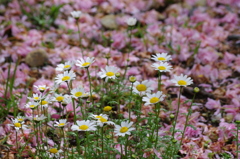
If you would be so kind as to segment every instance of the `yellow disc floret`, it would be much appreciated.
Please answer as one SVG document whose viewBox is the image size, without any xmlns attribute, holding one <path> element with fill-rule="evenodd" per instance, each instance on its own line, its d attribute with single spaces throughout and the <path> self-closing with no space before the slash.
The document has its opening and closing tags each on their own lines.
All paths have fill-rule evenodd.
<svg viewBox="0 0 240 159">
<path fill-rule="evenodd" d="M 162 66 L 159 66 L 158 69 L 161 70 L 166 70 L 166 67 Z"/>
<path fill-rule="evenodd" d="M 62 81 L 66 81 L 70 79 L 70 76 L 64 76 L 62 79 Z"/>
<path fill-rule="evenodd" d="M 120 130 L 121 133 L 124 133 L 128 131 L 128 127 L 122 127 Z"/>
<path fill-rule="evenodd" d="M 89 127 L 86 125 L 82 125 L 78 127 L 80 128 L 79 129 L 83 130 L 87 130 Z"/>
<path fill-rule="evenodd" d="M 140 84 L 136 86 L 136 89 L 139 91 L 146 91 L 147 89 L 146 85 L 142 84 Z"/>
<path fill-rule="evenodd" d="M 19 123 L 14 123 L 14 126 L 20 128 L 21 128 L 21 124 Z"/>
<path fill-rule="evenodd" d="M 182 86 L 187 85 L 187 82 L 183 80 L 179 80 L 178 83 L 178 85 Z"/>
<path fill-rule="evenodd" d="M 58 150 L 55 148 L 51 148 L 53 149 L 49 149 L 50 154 L 51 153 L 55 153 L 54 154 L 58 153 Z"/>
<path fill-rule="evenodd" d="M 158 57 L 158 60 L 161 61 L 165 61 L 167 59 L 163 57 Z"/>
<path fill-rule="evenodd" d="M 56 97 L 56 99 L 58 102 L 62 102 L 64 99 L 64 97 L 63 96 L 60 96 Z"/>
<path fill-rule="evenodd" d="M 157 103 L 159 100 L 159 98 L 155 97 L 154 97 L 150 99 L 150 103 Z"/>
<path fill-rule="evenodd" d="M 106 75 L 109 76 L 114 76 L 114 73 L 112 72 L 107 72 Z"/>
<path fill-rule="evenodd" d="M 64 68 L 67 69 L 71 67 L 71 65 L 65 65 Z"/>
<path fill-rule="evenodd" d="M 77 97 L 79 97 L 83 95 L 83 93 L 81 92 L 76 92 L 75 95 Z"/>
<path fill-rule="evenodd" d="M 83 66 L 87 66 L 91 64 L 88 62 L 86 62 L 81 65 Z"/>
</svg>

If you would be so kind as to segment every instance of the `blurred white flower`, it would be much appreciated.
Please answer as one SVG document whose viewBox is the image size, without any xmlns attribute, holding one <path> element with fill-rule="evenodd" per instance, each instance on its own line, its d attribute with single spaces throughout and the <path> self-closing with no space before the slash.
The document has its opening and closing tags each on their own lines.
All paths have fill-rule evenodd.
<svg viewBox="0 0 240 159">
<path fill-rule="evenodd" d="M 82 12 L 80 11 L 72 11 L 70 14 L 73 16 L 71 17 L 78 18 L 81 16 Z"/>
<path fill-rule="evenodd" d="M 128 26 L 132 26 L 136 25 L 137 21 L 137 19 L 133 17 L 131 17 L 127 19 L 126 22 L 128 25 Z"/>
</svg>

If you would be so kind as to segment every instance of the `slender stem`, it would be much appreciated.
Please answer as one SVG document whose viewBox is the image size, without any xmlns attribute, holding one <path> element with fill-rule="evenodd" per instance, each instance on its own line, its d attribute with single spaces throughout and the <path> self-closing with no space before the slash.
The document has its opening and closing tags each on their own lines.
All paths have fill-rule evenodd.
<svg viewBox="0 0 240 159">
<path fill-rule="evenodd" d="M 82 58 L 84 58 L 84 56 L 81 43 L 80 30 L 80 26 L 77 20 L 76 23 L 78 28 L 79 42 L 79 46 L 81 50 Z"/>
<path fill-rule="evenodd" d="M 122 144 L 120 145 L 121 151 L 121 159 L 123 159 L 123 149 Z"/>
<path fill-rule="evenodd" d="M 157 103 L 156 106 L 157 110 L 156 115 L 156 127 L 157 131 L 156 135 L 155 148 L 157 148 L 158 138 L 159 134 L 158 136 L 159 129 L 158 125 L 160 124 L 158 124 L 160 119 L 159 116 L 160 110 L 160 103 Z M 158 117 L 159 119 L 158 121 Z"/>
<path fill-rule="evenodd" d="M 91 82 L 90 73 L 88 67 L 87 68 L 87 73 L 89 82 L 90 94 L 90 98 L 92 102 L 93 105 L 94 103 L 94 101 L 92 95 Z"/>
<path fill-rule="evenodd" d="M 16 129 L 16 140 L 15 138 L 16 142 L 16 148 L 17 154 L 16 155 L 18 159 L 18 153 L 19 151 L 18 144 L 17 131 Z"/>
<path fill-rule="evenodd" d="M 130 98 L 128 110 L 129 116 L 129 123 L 131 120 L 131 106 L 130 108 L 132 99 L 133 86 L 133 82 L 132 81 L 131 89 Z"/>
<path fill-rule="evenodd" d="M 125 157 L 128 158 L 127 150 L 128 142 L 128 135 L 126 135 L 126 139 L 125 150 Z"/>
<path fill-rule="evenodd" d="M 103 129 L 103 125 L 101 129 L 102 131 L 101 132 L 102 144 L 102 154 L 103 156 L 104 147 L 104 143 L 103 132 L 104 134 Z M 102 156 L 102 158 L 103 158 L 103 157 Z"/>
<path fill-rule="evenodd" d="M 62 129 L 63 139 L 64 143 L 62 144 L 64 145 L 63 148 L 67 147 L 66 146 L 66 142 L 64 130 L 64 127 L 60 128 Z M 66 151 L 64 149 L 64 158 L 66 158 Z"/>
<path fill-rule="evenodd" d="M 159 71 L 158 84 L 158 91 L 161 91 L 161 72 Z"/>
<path fill-rule="evenodd" d="M 192 109 L 191 108 L 193 104 L 196 94 L 195 92 L 190 106 L 188 112 L 185 123 L 182 135 L 180 143 L 180 147 L 181 146 L 185 133 L 189 119 L 189 117 L 190 117 L 192 113 Z"/>
<path fill-rule="evenodd" d="M 237 148 L 236 151 L 237 149 L 236 153 L 237 159 L 238 159 L 239 153 L 238 155 L 239 151 L 238 153 L 239 147 L 238 139 L 239 133 L 238 135 L 239 129 L 239 124 L 237 124 L 237 141 L 236 139 L 237 143 L 236 144 Z"/>
<path fill-rule="evenodd" d="M 180 104 L 180 97 L 182 92 L 183 86 L 180 86 L 180 91 L 178 101 L 178 105 L 176 114 L 173 127 L 172 138 L 174 138 L 175 133 L 175 129 L 176 125 L 179 112 Z"/>
<path fill-rule="evenodd" d="M 129 51 L 128 54 L 127 61 L 124 72 L 123 79 L 123 81 L 126 75 L 128 64 L 130 55 L 130 51 Z M 129 45 L 130 43 L 130 48 L 131 48 L 131 44 L 132 35 L 132 31 L 130 28 L 130 35 L 129 33 L 130 40 Z M 131 51 L 132 49 L 130 49 Z"/>
</svg>

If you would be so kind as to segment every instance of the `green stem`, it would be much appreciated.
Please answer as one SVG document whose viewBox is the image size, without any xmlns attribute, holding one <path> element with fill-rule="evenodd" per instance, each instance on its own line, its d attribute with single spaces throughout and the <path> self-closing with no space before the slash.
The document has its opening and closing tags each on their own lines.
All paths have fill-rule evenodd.
<svg viewBox="0 0 240 159">
<path fill-rule="evenodd" d="M 104 147 L 104 143 L 103 132 L 104 134 L 103 129 L 103 125 L 101 129 L 102 130 L 101 133 L 102 145 L 102 154 L 103 156 Z M 103 157 L 102 156 L 102 158 L 103 158 Z"/>
<path fill-rule="evenodd" d="M 89 82 L 90 92 L 90 99 L 92 102 L 93 105 L 94 103 L 94 101 L 92 95 L 91 82 L 90 73 L 88 67 L 87 68 L 87 74 Z"/>
<path fill-rule="evenodd" d="M 156 118 L 156 127 L 157 131 L 156 135 L 155 148 L 156 149 L 157 148 L 158 138 L 159 134 L 158 136 L 159 129 L 158 124 L 159 126 L 158 122 L 159 123 L 158 117 L 160 120 L 159 116 L 160 110 L 160 103 L 157 103 L 156 105 L 157 109 Z"/>
<path fill-rule="evenodd" d="M 237 124 L 237 138 L 236 143 L 237 141 L 236 145 L 237 147 L 236 151 L 237 149 L 236 153 L 237 159 L 238 159 L 239 153 L 238 155 L 239 146 L 238 139 L 239 133 L 238 135 L 239 129 L 239 124 Z"/>
<path fill-rule="evenodd" d="M 131 116 L 130 118 L 131 114 L 131 110 L 130 105 L 131 107 L 132 95 L 133 87 L 133 83 L 132 81 L 131 89 L 130 98 L 128 110 L 129 116 L 129 123 L 131 120 Z"/>
<path fill-rule="evenodd" d="M 158 91 L 161 91 L 161 72 L 159 71 L 158 84 Z"/>
<path fill-rule="evenodd" d="M 196 94 L 195 92 L 190 106 L 188 112 L 185 123 L 182 135 L 180 143 L 180 147 L 181 146 L 185 133 L 189 119 L 189 117 L 190 117 L 192 113 L 192 109 L 191 108 L 193 104 Z"/>
<path fill-rule="evenodd" d="M 125 157 L 128 158 L 127 150 L 128 142 L 128 135 L 126 135 L 126 139 L 125 150 Z"/>
<path fill-rule="evenodd" d="M 17 130 L 16 131 L 16 147 L 17 155 L 16 153 L 17 159 L 18 159 L 18 153 L 19 155 L 18 151 L 19 153 L 18 143 Z"/>
<path fill-rule="evenodd" d="M 180 97 L 182 92 L 183 86 L 180 86 L 180 91 L 178 101 L 178 105 L 176 114 L 174 122 L 173 130 L 172 134 L 172 138 L 174 138 L 175 132 L 175 128 L 177 123 L 178 113 L 179 115 L 180 101 Z"/>
</svg>

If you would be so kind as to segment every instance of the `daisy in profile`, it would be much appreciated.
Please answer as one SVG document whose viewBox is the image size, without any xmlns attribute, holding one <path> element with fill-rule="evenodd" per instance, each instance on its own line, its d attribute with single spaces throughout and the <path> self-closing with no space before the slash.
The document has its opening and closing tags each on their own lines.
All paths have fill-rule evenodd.
<svg viewBox="0 0 240 159">
<path fill-rule="evenodd" d="M 59 158 L 60 157 L 60 153 L 64 152 L 63 151 L 56 148 L 51 148 L 47 150 L 47 154 L 48 153 L 50 157 L 55 158 Z"/>
<path fill-rule="evenodd" d="M 157 70 L 161 72 L 170 72 L 172 68 L 173 67 L 166 62 L 164 62 L 160 61 L 159 63 L 155 63 L 151 65 L 154 69 L 155 67 L 155 70 Z"/>
<path fill-rule="evenodd" d="M 80 11 L 72 11 L 70 14 L 73 16 L 71 17 L 78 19 L 82 14 L 82 12 Z"/>
<path fill-rule="evenodd" d="M 34 86 L 38 91 L 43 92 L 48 89 L 50 88 L 45 85 L 37 85 L 39 86 L 34 85 Z"/>
<path fill-rule="evenodd" d="M 95 131 L 96 129 L 96 123 L 95 121 L 85 120 L 83 121 L 76 121 L 77 125 L 72 125 L 71 130 L 74 131 Z"/>
<path fill-rule="evenodd" d="M 187 75 L 180 74 L 182 75 L 178 76 L 174 75 L 174 79 L 171 80 L 171 82 L 172 82 L 177 86 L 184 86 L 185 87 L 192 84 L 193 82 L 193 80 L 189 77 L 187 77 Z"/>
<path fill-rule="evenodd" d="M 71 90 L 72 97 L 77 99 L 83 96 L 84 96 L 85 92 L 84 88 L 82 87 L 77 87 L 79 88 L 75 88 Z"/>
<path fill-rule="evenodd" d="M 91 113 L 90 118 L 94 119 L 98 119 L 97 120 L 101 118 L 108 118 L 108 115 L 107 114 L 103 114 L 97 115 L 92 114 Z"/>
<path fill-rule="evenodd" d="M 157 62 L 162 61 L 166 61 L 164 62 L 171 60 L 172 59 L 171 56 L 166 53 L 156 53 L 158 54 L 152 56 L 154 57 L 150 58 L 154 60 Z"/>
<path fill-rule="evenodd" d="M 29 117 L 29 119 L 33 119 L 35 122 L 39 122 L 44 120 L 48 117 L 46 117 L 42 114 L 41 116 L 37 115 L 36 116 L 32 118 L 33 117 Z"/>
<path fill-rule="evenodd" d="M 28 108 L 34 109 L 37 108 L 39 106 L 39 102 L 31 101 L 29 102 L 25 105 L 27 109 Z"/>
<path fill-rule="evenodd" d="M 145 105 L 155 104 L 161 101 L 163 101 L 163 100 L 165 96 L 161 91 L 157 91 L 159 92 L 151 94 L 147 93 L 146 96 L 148 97 L 143 97 L 142 101 L 143 100 L 145 103 L 146 101 Z"/>
<path fill-rule="evenodd" d="M 103 127 L 104 124 L 113 125 L 115 125 L 115 123 L 111 121 L 108 121 L 108 117 L 104 117 L 106 118 L 102 117 L 98 119 L 96 123 L 97 125 L 98 126 Z"/>
<path fill-rule="evenodd" d="M 40 102 L 38 101 L 42 100 L 43 96 L 40 94 L 33 94 L 33 97 L 27 97 L 27 98 L 36 102 Z"/>
<path fill-rule="evenodd" d="M 61 71 L 61 72 L 70 70 L 74 64 L 74 62 L 70 61 L 68 61 L 63 64 L 58 64 L 56 68 L 56 71 Z"/>
<path fill-rule="evenodd" d="M 40 101 L 39 105 L 40 103 L 40 107 L 41 106 L 45 108 L 48 107 L 48 106 L 51 102 L 51 98 L 49 97 L 46 98 Z"/>
<path fill-rule="evenodd" d="M 60 119 L 58 123 L 58 121 L 55 121 L 56 125 L 55 123 L 54 126 L 59 127 L 65 127 L 63 126 L 67 125 L 67 119 Z"/>
<path fill-rule="evenodd" d="M 110 79 L 115 79 L 116 78 L 116 74 L 119 70 L 120 69 L 114 66 L 106 66 L 105 69 L 101 69 L 101 73 L 100 71 L 98 74 L 101 78 L 105 78 L 106 83 L 107 82 L 109 78 Z"/>
<path fill-rule="evenodd" d="M 153 83 L 147 80 L 145 80 L 141 82 L 137 81 L 133 83 L 133 92 L 138 93 L 136 94 L 144 95 L 148 92 L 152 92 L 150 91 L 154 89 L 150 87 L 152 84 Z"/>
<path fill-rule="evenodd" d="M 14 126 L 14 127 L 17 131 L 21 129 L 27 129 L 27 127 L 28 126 L 24 125 L 24 121 L 19 122 L 19 120 L 17 119 L 11 119 L 13 124 L 9 124 L 10 126 Z"/>
<path fill-rule="evenodd" d="M 21 123 L 25 121 L 24 120 L 27 118 L 22 116 L 17 116 L 16 118 L 20 124 Z"/>
<path fill-rule="evenodd" d="M 72 102 L 72 100 L 71 96 L 66 94 L 65 96 L 64 94 L 64 98 L 62 102 L 62 105 L 65 106 L 70 103 Z"/>
<path fill-rule="evenodd" d="M 130 122 L 130 124 L 127 120 L 126 122 L 124 121 L 120 123 L 122 124 L 120 125 L 115 125 L 114 133 L 116 133 L 116 136 L 120 136 L 131 135 L 131 131 L 135 130 L 135 128 L 131 128 L 131 127 L 133 124 L 133 122 Z"/>
<path fill-rule="evenodd" d="M 68 71 L 70 72 L 66 71 L 62 74 L 58 74 L 56 78 L 55 76 L 55 82 L 58 84 L 60 84 L 64 82 L 69 82 L 74 79 L 75 79 L 76 75 L 73 71 Z"/>
<path fill-rule="evenodd" d="M 77 60 L 76 65 L 80 67 L 85 68 L 89 67 L 95 60 L 94 61 L 94 57 L 89 58 L 91 57 L 87 57 L 85 61 L 82 57 L 80 60 Z"/>
</svg>

